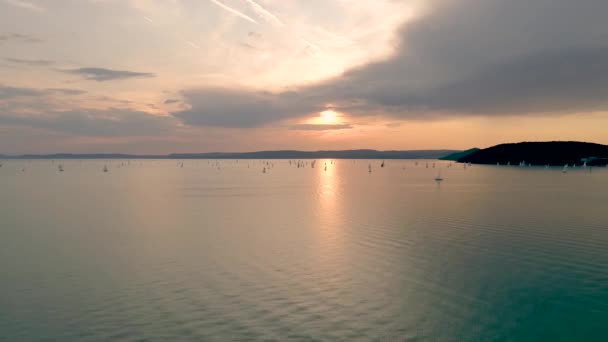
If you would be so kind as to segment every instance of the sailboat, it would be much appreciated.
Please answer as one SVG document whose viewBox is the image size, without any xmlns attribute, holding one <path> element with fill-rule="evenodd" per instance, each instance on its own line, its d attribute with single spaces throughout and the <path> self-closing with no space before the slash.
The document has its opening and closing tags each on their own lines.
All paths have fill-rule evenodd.
<svg viewBox="0 0 608 342">
<path fill-rule="evenodd" d="M 103 170 L 103 172 L 108 172 L 108 169 L 106 165 L 104 165 Z"/>
<path fill-rule="evenodd" d="M 381 164 L 381 168 L 383 168 L 385 165 L 385 161 L 383 160 Z"/>
<path fill-rule="evenodd" d="M 266 167 L 264 167 L 262 171 L 264 173 L 266 173 Z"/>
<path fill-rule="evenodd" d="M 435 176 L 435 181 L 438 182 L 444 181 L 443 180 L 443 178 L 441 176 L 441 169 L 439 169 L 436 178 Z"/>
<path fill-rule="evenodd" d="M 58 168 L 59 172 L 63 172 L 64 170 L 62 165 L 60 164 L 59 163 Z"/>
<path fill-rule="evenodd" d="M 562 173 L 566 173 L 568 168 L 568 164 L 566 164 L 562 170 Z"/>
<path fill-rule="evenodd" d="M 368 172 L 371 173 L 372 171 L 372 169 L 371 162 L 368 166 Z"/>
</svg>

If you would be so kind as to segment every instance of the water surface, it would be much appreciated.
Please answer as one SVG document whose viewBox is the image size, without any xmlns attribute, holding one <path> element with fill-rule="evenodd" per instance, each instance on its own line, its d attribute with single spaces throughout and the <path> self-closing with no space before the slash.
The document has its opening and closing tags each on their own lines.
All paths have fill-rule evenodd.
<svg viewBox="0 0 608 342">
<path fill-rule="evenodd" d="M 608 169 L 574 169 L 563 175 L 560 169 L 452 165 L 437 161 L 388 161 L 383 169 L 380 161 L 320 160 L 315 167 L 299 168 L 285 160 L 275 160 L 265 174 L 262 161 L 223 161 L 177 160 L 87 160 L 43 161 L 9 160 L 0 169 L 0 341 L 43 341 L 312 340 L 336 341 L 401 340 L 471 341 L 608 340 Z M 434 180 L 440 167 L 445 180 L 439 185 Z M 60 162 L 66 171 L 56 170 Z M 105 163 L 110 172 L 101 172 Z"/>
</svg>

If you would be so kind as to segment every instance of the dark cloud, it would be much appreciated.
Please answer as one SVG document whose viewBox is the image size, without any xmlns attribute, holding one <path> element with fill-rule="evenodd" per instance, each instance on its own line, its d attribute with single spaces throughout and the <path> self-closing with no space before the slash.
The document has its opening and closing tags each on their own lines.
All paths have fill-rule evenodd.
<svg viewBox="0 0 608 342">
<path fill-rule="evenodd" d="M 66 95 L 80 95 L 85 94 L 88 92 L 83 90 L 78 89 L 58 88 L 47 88 L 46 91 L 54 93 L 58 93 Z"/>
<path fill-rule="evenodd" d="M 233 90 L 217 88 L 206 88 L 186 91 L 181 93 L 192 108 L 174 113 L 174 116 L 191 125 L 244 128 L 261 126 L 267 123 L 291 117 L 306 115 L 321 109 L 317 102 L 296 92 L 288 92 L 276 93 L 241 90 Z"/>
<path fill-rule="evenodd" d="M 467 79 L 460 80 L 428 90 L 421 91 L 395 98 L 378 96 L 374 99 L 377 103 L 388 106 L 405 106 L 436 111 L 452 111 L 460 113 L 483 114 L 499 114 L 586 111 L 608 109 L 608 47 L 596 48 L 583 47 L 547 52 L 515 59 L 506 63 L 483 70 Z"/>
<path fill-rule="evenodd" d="M 146 78 L 155 77 L 156 75 L 152 73 L 140 72 L 129 71 L 123 70 L 115 70 L 103 68 L 91 67 L 82 68 L 67 70 L 62 70 L 64 72 L 81 76 L 88 80 L 92 80 L 100 82 L 114 80 L 121 80 L 135 78 Z"/>
<path fill-rule="evenodd" d="M 0 117 L 0 125 L 8 126 L 10 125 L 40 129 L 78 136 L 98 136 L 102 137 L 115 136 L 150 136 L 170 132 L 174 127 L 175 121 L 172 117 L 156 116 L 142 112 L 125 109 L 110 109 L 106 110 L 88 110 L 54 111 L 39 115 L 5 114 Z"/>
<path fill-rule="evenodd" d="M 294 130 L 319 131 L 336 130 L 351 129 L 354 127 L 350 124 L 297 124 L 289 127 L 289 129 Z"/>
<path fill-rule="evenodd" d="M 36 89 L 28 88 L 24 88 L 5 86 L 0 85 L 0 100 L 22 97 L 41 96 L 45 94 L 43 91 Z"/>
<path fill-rule="evenodd" d="M 12 41 L 16 41 L 28 43 L 38 43 L 43 42 L 43 40 L 37 37 L 29 35 L 16 33 L 0 33 L 0 42 Z"/>
<path fill-rule="evenodd" d="M 608 10 L 608 0 L 430 0 L 428 12 L 416 20 L 406 23 L 400 31 L 396 50 L 391 57 L 354 68 L 335 78 L 300 88 L 290 96 L 279 93 L 264 93 L 242 90 L 197 89 L 184 92 L 186 101 L 192 108 L 175 115 L 189 124 L 214 126 L 249 127 L 300 116 L 329 107 L 356 116 L 383 114 L 397 118 L 418 119 L 468 115 L 520 115 L 608 110 L 608 22 L 604 19 Z"/>
<path fill-rule="evenodd" d="M 15 64 L 18 64 L 30 66 L 48 66 L 54 64 L 54 62 L 53 61 L 45 60 L 32 60 L 28 59 L 10 58 L 4 58 L 5 61 Z"/>
<path fill-rule="evenodd" d="M 74 95 L 78 95 L 85 94 L 86 91 L 77 89 L 55 88 L 40 89 L 32 88 L 13 87 L 0 85 L 0 100 L 5 100 L 18 98 L 25 97 L 39 97 L 51 95 L 55 94 Z"/>
<path fill-rule="evenodd" d="M 164 104 L 171 104 L 178 103 L 181 101 L 177 99 L 168 99 L 164 101 Z"/>
</svg>

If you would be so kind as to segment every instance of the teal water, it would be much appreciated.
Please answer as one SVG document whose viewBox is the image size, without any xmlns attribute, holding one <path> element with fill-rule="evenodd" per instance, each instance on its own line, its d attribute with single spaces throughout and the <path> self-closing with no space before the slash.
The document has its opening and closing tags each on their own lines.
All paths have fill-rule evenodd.
<svg viewBox="0 0 608 342">
<path fill-rule="evenodd" d="M 0 341 L 247 341 L 251 340 L 340 341 L 398 340 L 465 341 L 608 341 L 608 169 L 574 169 L 565 174 L 559 169 L 453 165 L 446 162 L 426 161 L 388 161 L 383 169 L 379 161 L 343 160 L 317 162 L 316 168 L 297 168 L 280 159 L 264 175 L 261 161 L 219 161 L 185 160 L 183 168 L 174 160 L 151 161 L 17 161 L 4 161 L 0 173 Z M 436 185 L 434 163 L 442 168 L 443 183 Z M 66 171 L 56 171 L 60 162 Z M 106 163 L 110 172 L 101 172 Z"/>
</svg>

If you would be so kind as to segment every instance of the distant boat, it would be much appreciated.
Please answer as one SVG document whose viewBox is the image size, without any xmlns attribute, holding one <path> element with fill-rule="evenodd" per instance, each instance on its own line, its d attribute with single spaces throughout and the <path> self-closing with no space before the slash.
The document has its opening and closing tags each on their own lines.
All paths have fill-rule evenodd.
<svg viewBox="0 0 608 342">
<path fill-rule="evenodd" d="M 265 166 L 262 171 L 264 173 L 266 173 L 267 172 Z"/>
<path fill-rule="evenodd" d="M 436 178 L 435 176 L 435 181 L 438 182 L 444 181 L 443 180 L 443 179 L 441 175 L 441 169 L 439 169 Z"/>
<path fill-rule="evenodd" d="M 562 170 L 562 173 L 567 173 L 568 165 L 567 163 Z"/>
<path fill-rule="evenodd" d="M 372 169 L 371 162 L 368 166 L 368 172 L 371 173 L 372 171 Z"/>
<path fill-rule="evenodd" d="M 385 165 L 385 161 L 383 160 L 381 164 L 381 168 L 383 168 Z"/>
<path fill-rule="evenodd" d="M 59 172 L 63 172 L 64 170 L 62 165 L 60 164 L 59 163 L 58 168 Z"/>
<path fill-rule="evenodd" d="M 108 172 L 108 169 L 106 165 L 104 165 L 103 170 L 103 172 Z"/>
</svg>

